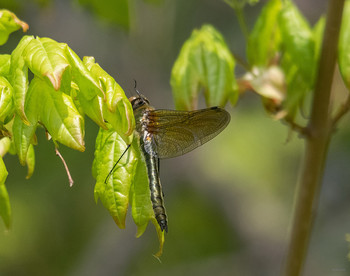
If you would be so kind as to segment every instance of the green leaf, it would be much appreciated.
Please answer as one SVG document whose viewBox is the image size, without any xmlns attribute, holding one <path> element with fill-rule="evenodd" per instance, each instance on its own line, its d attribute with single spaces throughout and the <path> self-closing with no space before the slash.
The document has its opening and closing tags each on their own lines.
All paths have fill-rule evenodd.
<svg viewBox="0 0 350 276">
<path fill-rule="evenodd" d="M 164 242 L 165 240 L 164 235 L 164 231 L 162 231 L 156 219 L 154 218 L 151 220 L 154 225 L 156 229 L 159 242 L 159 249 L 157 253 L 154 256 L 158 258 L 162 255 L 163 251 Z"/>
<path fill-rule="evenodd" d="M 22 55 L 23 51 L 30 41 L 34 39 L 32 36 L 24 36 L 21 40 L 17 46 L 13 51 L 11 55 L 10 78 L 10 82 L 13 86 L 14 100 L 14 104 L 17 112 L 21 117 L 23 121 L 27 124 L 29 124 L 29 122 L 24 111 L 24 107 L 25 99 L 28 88 L 28 68 L 25 64 L 24 59 Z"/>
<path fill-rule="evenodd" d="M 11 57 L 12 56 L 7 54 L 4 54 L 0 55 L 0 76 L 8 76 L 10 72 Z"/>
<path fill-rule="evenodd" d="M 131 196 L 132 216 L 134 221 L 138 228 L 137 237 L 141 236 L 144 232 L 147 226 L 149 221 L 154 218 L 154 214 L 150 198 L 150 194 L 149 183 L 146 165 L 143 157 L 140 150 L 140 146 L 138 141 L 135 138 L 132 144 L 132 148 L 135 152 L 135 158 L 137 161 L 134 179 L 133 183 L 131 187 Z"/>
<path fill-rule="evenodd" d="M 55 90 L 44 81 L 34 78 L 31 83 L 31 97 L 28 101 L 28 112 L 38 112 L 40 122 L 43 123 L 53 139 L 71 148 L 81 151 L 85 151 L 84 140 L 84 120 L 76 108 L 71 97 L 63 92 Z M 32 110 L 38 107 L 38 110 Z"/>
<path fill-rule="evenodd" d="M 36 75 L 40 77 L 47 77 L 52 84 L 55 90 L 60 90 L 61 84 L 62 76 L 66 69 L 70 67 L 70 65 L 65 53 L 66 51 L 66 44 L 57 42 L 49 38 L 37 38 L 31 40 L 26 47 L 23 52 L 23 57 L 25 60 L 27 67 Z"/>
<path fill-rule="evenodd" d="M 37 124 L 37 119 L 35 119 L 31 117 L 31 122 L 35 121 L 36 122 L 28 125 L 24 123 L 22 119 L 18 116 L 15 116 L 12 129 L 13 133 L 13 139 L 16 151 L 20 162 L 22 166 L 26 165 L 26 161 L 29 147 L 33 140 L 38 123 Z M 36 115 L 35 113 L 33 117 Z"/>
<path fill-rule="evenodd" d="M 277 20 L 279 13 L 281 9 L 281 0 L 270 0 L 264 7 L 261 12 L 249 36 L 247 46 L 247 56 L 250 66 L 267 66 L 269 63 L 276 55 L 280 45 L 280 32 Z"/>
<path fill-rule="evenodd" d="M 286 75 L 287 89 L 287 96 L 284 105 L 289 117 L 293 118 L 300 107 L 303 103 L 305 97 L 312 89 L 314 85 L 314 81 L 318 57 L 316 56 L 317 46 L 316 41 L 320 39 L 320 26 L 316 28 L 316 32 L 311 29 L 308 23 L 291 1 L 287 0 L 282 3 L 282 9 L 279 18 L 279 22 L 281 30 L 282 40 L 282 46 L 285 50 L 282 61 L 282 67 Z M 315 35 L 317 31 L 319 34 Z"/>
<path fill-rule="evenodd" d="M 33 143 L 32 145 L 31 143 L 28 149 L 26 160 L 26 162 L 28 170 L 27 174 L 26 179 L 29 179 L 32 175 L 34 171 L 35 167 L 35 155 Z"/>
<path fill-rule="evenodd" d="M 84 57 L 83 61 L 86 66 L 91 73 L 98 78 L 102 87 L 106 94 L 106 102 L 99 100 L 99 103 L 102 110 L 103 116 L 122 137 L 126 143 L 130 144 L 132 140 L 132 134 L 135 127 L 135 122 L 132 107 L 130 101 L 126 97 L 124 92 L 117 82 L 100 67 L 99 64 L 95 63 L 93 57 Z"/>
<path fill-rule="evenodd" d="M 284 65 L 289 69 L 285 69 L 286 73 L 286 80 L 288 88 L 287 89 L 287 95 L 286 100 L 284 103 L 284 107 L 288 112 L 287 117 L 294 118 L 298 108 L 302 107 L 306 95 L 310 90 L 310 84 L 306 82 L 298 72 L 298 68 L 294 65 L 293 66 L 289 56 L 285 55 L 282 63 L 290 65 Z"/>
<path fill-rule="evenodd" d="M 140 237 L 146 229 L 149 221 L 154 224 L 158 235 L 159 243 L 159 251 L 155 254 L 158 258 L 162 253 L 164 241 L 164 234 L 161 230 L 158 223 L 155 218 L 150 197 L 150 191 L 147 171 L 143 156 L 140 151 L 140 146 L 138 140 L 134 139 L 131 146 L 118 163 L 113 172 L 108 179 L 107 184 L 104 181 L 114 165 L 122 155 L 128 145 L 124 141 L 113 129 L 105 130 L 100 128 L 96 141 L 95 152 L 95 158 L 93 164 L 92 173 L 96 181 L 94 193 L 96 202 L 99 198 L 105 207 L 110 212 L 119 228 L 125 228 L 125 219 L 129 203 L 132 208 L 132 214 L 134 221 L 137 226 L 137 237 Z"/>
<path fill-rule="evenodd" d="M 221 34 L 210 25 L 205 25 L 199 30 L 195 30 L 189 39 L 185 42 L 173 67 L 171 75 L 171 84 L 176 107 L 180 109 L 196 109 L 197 98 L 199 93 L 200 88 L 204 88 L 205 99 L 208 106 L 224 106 L 230 98 L 233 105 L 237 97 L 236 81 L 234 75 L 234 69 L 235 63 L 233 57 L 228 48 Z"/>
<path fill-rule="evenodd" d="M 343 14 L 343 18 L 340 33 L 338 48 L 338 62 L 340 71 L 345 84 L 349 90 L 350 88 L 350 22 L 349 18 L 350 14 L 350 2 L 349 0 L 345 2 L 345 4 Z"/>
<path fill-rule="evenodd" d="M 2 45 L 6 43 L 10 34 L 15 31 L 21 28 L 22 28 L 25 33 L 29 27 L 28 26 L 24 21 L 19 20 L 15 14 L 7 10 L 1 8 L 0 13 L 0 45 Z"/>
<path fill-rule="evenodd" d="M 99 198 L 105 207 L 109 211 L 119 228 L 125 228 L 125 220 L 129 202 L 130 187 L 134 177 L 136 160 L 134 151 L 130 148 L 124 155 L 115 168 L 113 172 L 108 179 L 107 184 L 104 182 L 107 176 L 117 161 L 126 149 L 127 145 L 124 141 L 113 129 L 107 130 L 100 128 L 96 141 L 95 153 L 95 157 L 93 165 L 93 175 L 96 179 L 96 183 L 94 191 L 96 203 Z"/>
<path fill-rule="evenodd" d="M 27 125 L 16 115 L 13 127 L 14 142 L 22 165 L 26 165 L 27 152 L 33 138 L 38 122 L 39 121 L 44 125 L 54 140 L 59 142 L 71 148 L 81 151 L 85 151 L 84 142 L 84 122 L 83 118 L 79 113 L 75 106 L 71 97 L 63 92 L 54 90 L 54 88 L 45 81 L 38 78 L 34 77 L 29 86 L 25 107 L 25 112 L 31 125 Z"/>
<path fill-rule="evenodd" d="M 103 99 L 100 97 L 96 96 L 89 100 L 84 97 L 83 93 L 81 93 L 78 87 L 74 84 L 73 83 L 71 90 L 71 95 L 74 100 L 75 100 L 75 104 L 80 112 L 86 115 L 102 128 L 107 129 L 108 129 L 103 116 Z"/>
<path fill-rule="evenodd" d="M 0 159 L 0 217 L 2 218 L 7 229 L 9 229 L 11 225 L 11 208 L 8 194 L 7 190 L 5 186 L 5 182 L 8 174 L 4 163 L 2 157 Z"/>
<path fill-rule="evenodd" d="M 6 153 L 10 150 L 11 142 L 10 138 L 8 137 L 4 137 L 0 139 L 0 156 L 3 157 L 4 157 Z"/>
<path fill-rule="evenodd" d="M 296 7 L 290 0 L 283 1 L 283 3 L 279 18 L 279 22 L 281 30 L 282 41 L 285 52 L 289 54 L 294 63 L 297 67 L 304 80 L 307 80 L 310 84 L 311 88 L 313 84 L 316 64 L 315 53 L 315 46 L 314 35 L 309 24 Z"/>
<path fill-rule="evenodd" d="M 97 95 L 104 99 L 105 95 L 103 90 L 98 81 L 89 71 L 78 56 L 74 52 L 71 48 L 67 46 L 66 49 L 67 56 L 72 67 L 72 79 L 78 86 L 80 91 L 84 96 L 87 100 L 91 100 Z"/>
<path fill-rule="evenodd" d="M 3 125 L 9 115 L 13 113 L 14 109 L 13 100 L 12 98 L 13 94 L 13 89 L 10 83 L 8 82 L 6 78 L 0 76 L 0 121 Z"/>
</svg>

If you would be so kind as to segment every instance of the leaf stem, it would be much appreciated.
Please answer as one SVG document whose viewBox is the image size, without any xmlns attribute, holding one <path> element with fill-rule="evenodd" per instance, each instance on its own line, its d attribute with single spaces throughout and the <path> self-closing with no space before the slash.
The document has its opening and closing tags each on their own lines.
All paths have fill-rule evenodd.
<svg viewBox="0 0 350 276">
<path fill-rule="evenodd" d="M 58 155 L 61 160 L 65 168 L 69 182 L 70 187 L 72 187 L 74 182 L 72 178 L 68 167 L 63 157 L 58 150 L 56 146 L 55 149 L 55 150 L 57 157 Z"/>
<path fill-rule="evenodd" d="M 308 127 L 309 134 L 305 138 L 305 150 L 302 168 L 296 196 L 290 242 L 286 262 L 285 271 L 285 275 L 290 276 L 300 275 L 306 258 L 308 245 L 316 212 L 324 169 L 330 138 L 332 133 L 330 97 L 334 71 L 336 62 L 337 48 L 343 8 L 345 0 L 329 0 L 327 18 L 324 37 L 317 76 L 313 101 L 311 109 L 311 115 Z"/>
<path fill-rule="evenodd" d="M 247 25 L 245 19 L 243 11 L 244 6 L 244 2 L 235 1 L 229 0 L 223 0 L 235 11 L 237 18 L 237 19 L 246 42 L 248 41 L 249 33 Z"/>
</svg>

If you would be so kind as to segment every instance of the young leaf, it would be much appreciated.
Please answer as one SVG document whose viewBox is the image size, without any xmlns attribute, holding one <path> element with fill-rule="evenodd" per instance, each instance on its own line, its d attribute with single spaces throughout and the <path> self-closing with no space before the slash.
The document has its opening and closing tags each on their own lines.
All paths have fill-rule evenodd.
<svg viewBox="0 0 350 276">
<path fill-rule="evenodd" d="M 156 252 L 155 257 L 159 258 L 162 254 L 163 252 L 164 240 L 165 242 L 164 235 L 164 231 L 162 231 L 156 219 L 154 218 L 151 220 L 154 225 L 156 229 L 159 242 L 159 249 L 157 253 Z"/>
<path fill-rule="evenodd" d="M 7 10 L 1 8 L 0 13 L 0 45 L 2 45 L 6 43 L 10 34 L 15 31 L 21 28 L 22 28 L 25 33 L 29 27 L 28 24 L 23 21 L 19 20 L 15 14 Z"/>
<path fill-rule="evenodd" d="M 3 157 L 4 157 L 6 153 L 10 150 L 11 142 L 10 138 L 8 137 L 4 137 L 0 139 L 0 156 Z"/>
<path fill-rule="evenodd" d="M 129 197 L 131 184 L 134 178 L 135 168 L 137 162 L 134 151 L 130 148 L 119 161 L 113 172 L 108 179 L 107 183 L 105 183 L 105 179 L 111 170 L 123 153 L 127 148 L 127 145 L 124 141 L 113 129 L 105 130 L 100 128 L 96 141 L 95 156 L 93 167 L 93 175 L 96 179 L 96 183 L 94 191 L 96 203 L 99 198 L 102 203 L 112 216 L 119 228 L 125 228 L 125 219 L 129 203 Z"/>
<path fill-rule="evenodd" d="M 71 97 L 63 92 L 54 90 L 53 88 L 44 81 L 37 78 L 34 78 L 31 83 L 31 96 L 28 101 L 26 113 L 33 112 L 33 113 L 38 112 L 38 117 L 50 134 L 53 139 L 71 148 L 81 151 L 85 151 L 84 140 L 84 120 L 76 108 Z M 38 106 L 38 110 L 32 110 Z"/>
<path fill-rule="evenodd" d="M 134 221 L 138 228 L 137 237 L 141 236 L 144 232 L 147 226 L 149 221 L 154 218 L 154 214 L 150 198 L 150 194 L 149 183 L 146 165 L 140 150 L 140 146 L 136 138 L 133 142 L 131 147 L 135 152 L 135 159 L 137 160 L 133 183 L 131 187 L 131 196 L 132 216 Z"/>
<path fill-rule="evenodd" d="M 195 109 L 199 90 L 202 86 L 204 89 L 205 98 L 208 106 L 224 106 L 229 98 L 233 103 L 237 96 L 236 81 L 234 77 L 234 70 L 235 62 L 221 34 L 210 25 L 205 25 L 199 30 L 194 31 L 189 39 L 185 42 L 173 67 L 171 75 L 171 84 L 176 107 L 180 109 Z"/>
<path fill-rule="evenodd" d="M 57 91 L 45 81 L 38 78 L 34 77 L 29 86 L 25 107 L 25 112 L 30 123 L 28 126 L 16 115 L 13 126 L 13 136 L 17 152 L 22 165 L 26 164 L 28 148 L 32 141 L 39 120 L 44 125 L 54 140 L 74 149 L 81 151 L 85 151 L 84 142 L 84 120 L 77 110 L 71 98 L 71 97 L 60 91 Z"/>
<path fill-rule="evenodd" d="M 101 106 L 104 119 L 108 121 L 112 126 L 124 140 L 126 143 L 130 144 L 132 140 L 132 134 L 135 126 L 135 122 L 130 101 L 126 97 L 124 92 L 117 82 L 109 75 L 95 62 L 93 57 L 84 57 L 83 62 L 93 76 L 96 76 L 99 80 L 102 87 L 106 94 L 106 102 L 99 101 L 100 106 Z"/>
<path fill-rule="evenodd" d="M 71 95 L 74 100 L 74 102 L 80 112 L 86 115 L 91 119 L 99 126 L 104 129 L 108 129 L 103 114 L 103 107 L 104 103 L 102 98 L 98 96 L 97 95 L 89 100 L 84 96 L 84 94 L 80 91 L 78 86 L 73 82 L 72 81 Z"/>
<path fill-rule="evenodd" d="M 11 85 L 7 80 L 6 78 L 0 76 L 0 121 L 3 125 L 9 115 L 13 113 L 14 108 L 12 96 L 13 96 L 13 90 Z"/>
<path fill-rule="evenodd" d="M 261 12 L 249 36 L 247 46 L 247 56 L 250 66 L 260 66 L 264 67 L 268 65 L 270 61 L 274 58 L 279 48 L 280 44 L 280 32 L 277 21 L 278 15 L 281 9 L 281 0 L 270 0 L 264 7 Z"/>
<path fill-rule="evenodd" d="M 338 52 L 338 62 L 340 71 L 345 84 L 349 90 L 350 88 L 350 19 L 349 21 L 350 13 L 350 1 L 348 0 L 345 4 L 343 14 L 343 18 L 340 32 Z"/>
<path fill-rule="evenodd" d="M 59 43 L 49 38 L 37 38 L 31 40 L 26 47 L 23 52 L 23 57 L 25 60 L 27 67 L 36 75 L 40 77 L 47 77 L 52 84 L 55 90 L 60 90 L 62 76 L 65 70 L 70 66 L 67 58 L 65 52 L 64 44 L 63 46 Z"/>
<path fill-rule="evenodd" d="M 84 96 L 87 100 L 91 100 L 93 98 L 97 95 L 104 99 L 105 95 L 103 90 L 98 81 L 89 71 L 74 51 L 68 46 L 66 46 L 65 49 L 68 59 L 72 67 L 72 79 L 79 87 L 80 91 Z"/>
<path fill-rule="evenodd" d="M 8 174 L 4 163 L 2 157 L 0 159 L 0 217 L 2 218 L 7 229 L 9 229 L 11 225 L 11 208 L 8 194 L 7 190 L 5 186 L 5 182 Z"/>
<path fill-rule="evenodd" d="M 282 46 L 285 50 L 282 61 L 282 67 L 285 73 L 287 82 L 287 96 L 284 105 L 289 117 L 293 118 L 298 108 L 301 106 L 306 95 L 312 88 L 314 84 L 314 80 L 317 64 L 317 58 L 315 54 L 317 50 L 315 43 L 315 36 L 308 23 L 296 7 L 290 0 L 285 0 L 282 5 L 282 9 L 279 18 L 279 23 L 281 31 L 282 42 Z"/>
<path fill-rule="evenodd" d="M 1 56 L 0 54 L 0 76 L 5 76 L 6 78 L 9 74 L 10 70 L 11 59 L 11 55 L 6 54 L 2 54 Z"/>
<path fill-rule="evenodd" d="M 27 158 L 28 150 L 34 138 L 35 132 L 38 124 L 37 122 L 37 118 L 36 114 L 29 114 L 30 116 L 31 124 L 25 124 L 22 119 L 18 116 L 15 116 L 12 128 L 13 135 L 13 139 L 16 151 L 20 161 L 21 165 L 25 166 L 27 162 Z"/>
<path fill-rule="evenodd" d="M 28 170 L 27 174 L 26 179 L 29 179 L 32 175 L 34 171 L 35 167 L 35 155 L 34 148 L 33 144 L 30 144 L 28 150 L 26 160 L 26 162 Z"/>
<path fill-rule="evenodd" d="M 32 36 L 24 36 L 21 40 L 17 46 L 13 51 L 11 55 L 10 78 L 9 80 L 13 87 L 13 92 L 14 104 L 17 112 L 21 117 L 23 121 L 27 124 L 29 124 L 29 122 L 24 111 L 24 107 L 25 99 L 28 88 L 28 69 L 25 63 L 24 59 L 22 55 L 23 51 L 30 41 L 34 39 Z"/>
<path fill-rule="evenodd" d="M 282 41 L 285 52 L 289 54 L 297 67 L 304 80 L 306 80 L 310 83 L 310 87 L 312 87 L 316 64 L 315 56 L 314 52 L 315 52 L 314 36 L 309 24 L 296 7 L 290 0 L 287 0 L 283 2 L 279 18 L 279 22 L 281 30 Z"/>
</svg>

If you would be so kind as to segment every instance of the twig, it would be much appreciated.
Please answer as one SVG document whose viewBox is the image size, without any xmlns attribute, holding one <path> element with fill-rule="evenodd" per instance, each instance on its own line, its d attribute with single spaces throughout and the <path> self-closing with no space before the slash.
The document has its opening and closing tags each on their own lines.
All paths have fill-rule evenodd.
<svg viewBox="0 0 350 276">
<path fill-rule="evenodd" d="M 350 108 L 350 97 L 349 95 L 345 103 L 343 103 L 335 114 L 333 118 L 332 123 L 333 128 L 335 128 L 339 122 L 342 117 L 348 112 L 349 112 Z"/>
<path fill-rule="evenodd" d="M 308 130 L 308 128 L 304 126 L 302 126 L 297 123 L 293 120 L 287 117 L 286 116 L 282 122 L 286 122 L 285 123 L 290 126 L 290 128 L 298 133 L 303 137 L 307 136 L 309 135 Z"/>
<path fill-rule="evenodd" d="M 61 160 L 65 168 L 68 178 L 70 187 L 72 187 L 74 182 L 71 176 L 70 172 L 66 163 L 64 159 L 58 150 L 56 146 L 55 149 L 55 150 L 57 157 L 58 155 Z"/>
</svg>

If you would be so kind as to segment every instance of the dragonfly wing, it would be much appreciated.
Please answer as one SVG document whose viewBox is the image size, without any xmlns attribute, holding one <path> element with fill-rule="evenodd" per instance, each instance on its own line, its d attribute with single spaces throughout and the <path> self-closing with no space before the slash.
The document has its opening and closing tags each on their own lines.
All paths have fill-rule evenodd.
<svg viewBox="0 0 350 276">
<path fill-rule="evenodd" d="M 226 127 L 230 120 L 230 116 L 228 112 L 218 107 L 209 108 L 193 111 L 159 110 L 153 110 L 148 113 L 148 120 L 147 131 L 152 135 L 152 151 L 156 153 L 158 158 L 169 158 L 179 156 L 191 151 L 215 137 L 217 135 Z"/>
</svg>

